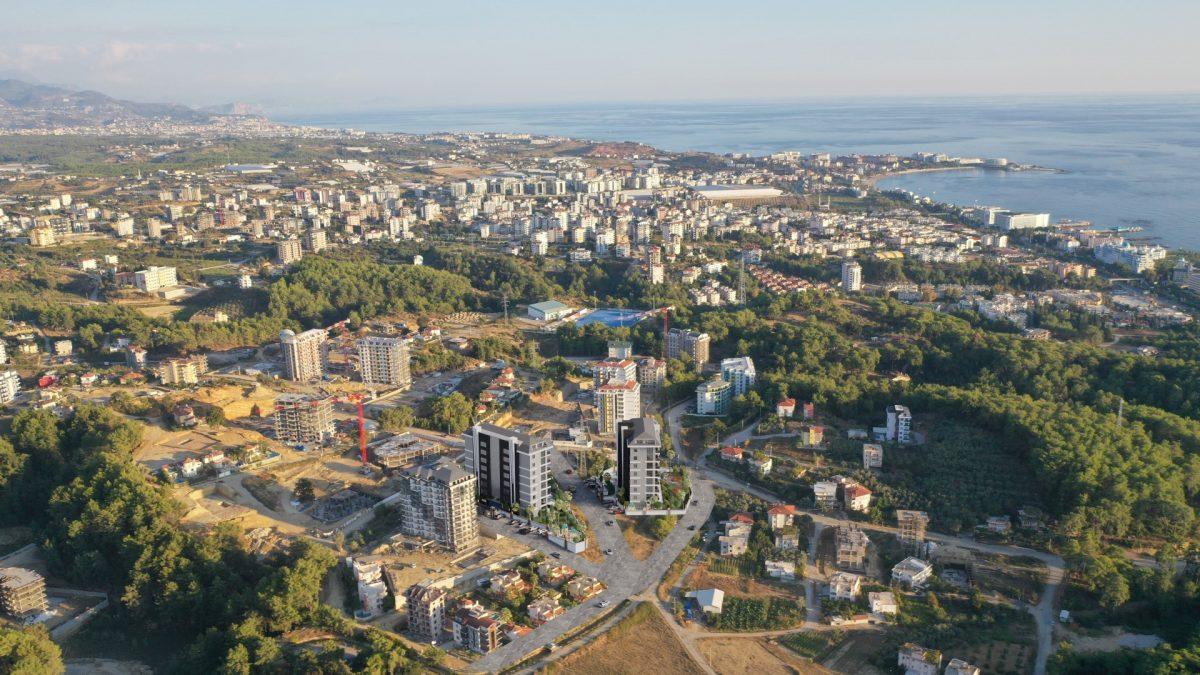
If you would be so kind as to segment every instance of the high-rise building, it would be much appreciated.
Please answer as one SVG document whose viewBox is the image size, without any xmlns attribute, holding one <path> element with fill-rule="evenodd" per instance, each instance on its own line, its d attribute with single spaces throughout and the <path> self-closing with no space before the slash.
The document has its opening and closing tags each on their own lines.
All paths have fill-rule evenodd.
<svg viewBox="0 0 1200 675">
<path fill-rule="evenodd" d="M 431 462 L 411 467 L 401 472 L 397 504 L 400 514 L 400 528 L 403 533 L 433 541 L 456 553 L 476 548 L 479 544 L 479 534 L 475 503 L 477 479 L 446 457 Z"/>
<path fill-rule="evenodd" d="M 750 357 L 739 357 L 721 360 L 721 375 L 722 379 L 733 384 L 733 397 L 745 395 L 752 389 L 756 381 L 756 373 L 753 361 Z"/>
<path fill-rule="evenodd" d="M 275 407 L 274 426 L 277 440 L 288 443 L 319 443 L 331 438 L 334 432 L 333 413 L 333 397 L 321 398 L 295 394 L 286 394 L 276 398 Z"/>
<path fill-rule="evenodd" d="M 644 508 L 662 500 L 660 468 L 661 429 L 656 419 L 648 417 L 638 417 L 620 422 L 617 428 L 617 485 L 619 498 L 631 506 Z"/>
<path fill-rule="evenodd" d="M 722 379 L 712 379 L 697 386 L 696 393 L 696 413 L 703 415 L 725 415 L 729 413 L 733 397 L 733 384 Z"/>
<path fill-rule="evenodd" d="M 162 267 L 152 266 L 134 273 L 134 282 L 136 287 L 143 292 L 152 293 L 160 289 L 178 285 L 176 267 Z"/>
<path fill-rule="evenodd" d="M 652 357 L 647 357 L 637 361 L 637 378 L 642 387 L 643 393 L 648 396 L 656 395 L 665 381 L 666 373 L 666 362 Z"/>
<path fill-rule="evenodd" d="M 667 358 L 672 359 L 682 359 L 685 354 L 691 359 L 697 371 L 701 371 L 709 358 L 710 336 L 706 333 L 673 328 L 667 331 Z"/>
<path fill-rule="evenodd" d="M 637 379 L 636 363 L 629 359 L 621 359 L 612 358 L 592 363 L 593 387 L 597 390 L 603 385 L 610 382 L 621 382 Z"/>
<path fill-rule="evenodd" d="M 277 258 L 280 263 L 286 265 L 297 262 L 302 259 L 303 255 L 302 245 L 300 239 L 291 238 L 278 241 L 276 247 Z"/>
<path fill-rule="evenodd" d="M 395 337 L 371 336 L 360 339 L 357 343 L 361 378 L 364 383 L 389 385 L 401 387 L 410 386 L 412 381 L 409 366 L 409 350 L 403 339 Z"/>
<path fill-rule="evenodd" d="M 42 576 L 33 570 L 15 567 L 0 568 L 0 611 L 7 615 L 18 618 L 35 617 L 47 611 L 48 607 L 45 589 L 45 582 Z"/>
<path fill-rule="evenodd" d="M 20 378 L 18 372 L 11 370 L 0 372 L 0 405 L 5 405 L 15 400 L 20 391 Z"/>
<path fill-rule="evenodd" d="M 844 261 L 841 268 L 842 288 L 845 292 L 856 292 L 861 291 L 862 285 L 862 270 L 861 266 L 857 261 L 851 260 Z"/>
<path fill-rule="evenodd" d="M 887 425 L 886 440 L 902 444 L 908 444 L 912 442 L 911 434 L 912 414 L 906 406 L 896 404 L 888 407 L 886 411 L 887 419 Z"/>
<path fill-rule="evenodd" d="M 291 381 L 307 381 L 319 379 L 324 375 L 324 347 L 327 336 L 325 329 L 313 329 L 297 334 L 290 330 L 285 330 L 280 333 L 280 340 L 284 361 L 285 376 Z"/>
<path fill-rule="evenodd" d="M 605 435 L 614 434 L 617 429 L 617 425 L 623 421 L 641 416 L 641 385 L 634 379 L 622 381 L 611 381 L 599 387 L 596 391 L 596 399 L 599 433 Z"/>
<path fill-rule="evenodd" d="M 319 253 L 327 248 L 327 235 L 324 229 L 311 229 L 305 232 L 303 244 L 310 251 L 314 253 Z"/>
<path fill-rule="evenodd" d="M 201 375 L 207 372 L 208 368 L 207 357 L 203 355 L 195 355 L 190 357 L 169 359 L 159 362 L 157 370 L 160 381 L 164 384 L 186 385 L 197 384 Z"/>
<path fill-rule="evenodd" d="M 476 475 L 478 492 L 480 498 L 494 500 L 507 508 L 518 506 L 527 513 L 536 514 L 553 501 L 549 454 L 553 444 L 548 437 L 533 436 L 490 424 L 478 424 L 463 434 L 469 471 Z"/>
</svg>

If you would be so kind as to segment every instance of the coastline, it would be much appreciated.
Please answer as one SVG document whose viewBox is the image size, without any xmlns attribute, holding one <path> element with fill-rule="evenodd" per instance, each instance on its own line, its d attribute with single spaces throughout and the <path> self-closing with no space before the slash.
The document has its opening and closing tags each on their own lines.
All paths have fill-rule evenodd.
<svg viewBox="0 0 1200 675">
<path fill-rule="evenodd" d="M 913 174 L 968 170 L 976 170 L 988 172 L 1009 172 L 1018 173 L 1029 172 L 1068 173 L 1065 169 L 1047 167 L 1032 165 L 1015 168 L 1000 168 L 975 165 L 961 165 L 957 166 L 947 166 L 905 169 L 887 172 L 868 177 L 863 179 L 864 185 L 875 189 L 877 181 L 892 177 Z"/>
<path fill-rule="evenodd" d="M 913 168 L 887 172 L 871 176 L 864 178 L 862 182 L 868 187 L 875 188 L 877 181 L 892 177 L 911 174 L 928 173 L 977 169 L 981 169 L 981 167 L 975 166 L 948 166 L 944 167 Z"/>
</svg>

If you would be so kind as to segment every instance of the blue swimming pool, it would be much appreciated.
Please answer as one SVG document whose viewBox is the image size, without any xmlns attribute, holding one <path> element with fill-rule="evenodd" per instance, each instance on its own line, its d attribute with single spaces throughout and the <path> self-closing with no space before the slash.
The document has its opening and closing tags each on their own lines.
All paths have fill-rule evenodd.
<svg viewBox="0 0 1200 675">
<path fill-rule="evenodd" d="M 601 323 L 610 327 L 626 327 L 631 326 L 645 318 L 646 312 L 640 310 L 620 309 L 613 309 L 597 309 L 577 321 L 577 325 L 587 325 L 593 323 Z"/>
</svg>

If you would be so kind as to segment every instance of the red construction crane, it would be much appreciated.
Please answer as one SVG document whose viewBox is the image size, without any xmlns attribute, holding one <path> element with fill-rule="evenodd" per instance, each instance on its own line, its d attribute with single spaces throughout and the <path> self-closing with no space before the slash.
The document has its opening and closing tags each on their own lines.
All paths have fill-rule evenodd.
<svg viewBox="0 0 1200 675">
<path fill-rule="evenodd" d="M 366 434 L 363 401 L 364 395 L 357 393 L 346 394 L 338 399 L 356 404 L 360 455 L 361 462 L 364 467 L 368 465 Z"/>
</svg>

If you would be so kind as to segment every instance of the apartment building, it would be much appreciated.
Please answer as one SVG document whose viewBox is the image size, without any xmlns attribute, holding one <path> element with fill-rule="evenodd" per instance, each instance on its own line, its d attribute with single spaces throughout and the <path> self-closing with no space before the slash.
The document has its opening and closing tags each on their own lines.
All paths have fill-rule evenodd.
<svg viewBox="0 0 1200 675">
<path fill-rule="evenodd" d="M 649 417 L 638 417 L 618 423 L 617 429 L 617 487 L 619 499 L 631 506 L 644 508 L 662 500 L 660 466 L 661 428 L 656 419 Z"/>
<path fill-rule="evenodd" d="M 333 411 L 333 397 L 320 398 L 296 394 L 285 394 L 276 399 L 274 420 L 275 432 L 277 440 L 288 443 L 322 443 L 334 434 Z"/>
<path fill-rule="evenodd" d="M 405 592 L 409 632 L 422 641 L 434 642 L 440 639 L 445 625 L 447 593 L 444 589 L 417 584 L 408 588 Z"/>
<path fill-rule="evenodd" d="M 941 652 L 923 647 L 912 643 L 905 643 L 899 651 L 897 665 L 908 675 L 938 675 L 943 657 Z"/>
<path fill-rule="evenodd" d="M 616 433 L 617 427 L 621 422 L 641 416 L 641 385 L 635 380 L 618 382 L 610 382 L 599 387 L 595 394 L 598 417 L 598 432 L 603 435 L 610 435 Z"/>
<path fill-rule="evenodd" d="M 593 386 L 596 391 L 606 383 L 614 382 L 637 381 L 637 363 L 630 359 L 621 359 L 612 358 L 592 363 Z"/>
<path fill-rule="evenodd" d="M 721 360 L 721 376 L 723 380 L 732 384 L 734 397 L 745 395 L 752 389 L 756 381 L 756 373 L 754 363 L 750 357 L 739 357 Z"/>
<path fill-rule="evenodd" d="M 160 362 L 157 367 L 157 374 L 162 384 L 175 385 L 190 385 L 197 384 L 201 376 L 208 371 L 207 357 L 203 355 L 195 355 L 188 357 L 167 359 Z"/>
<path fill-rule="evenodd" d="M 319 379 L 324 376 L 324 350 L 327 334 L 324 329 L 312 329 L 298 334 L 290 330 L 285 330 L 280 333 L 280 343 L 284 361 L 284 372 L 287 379 L 301 382 Z"/>
<path fill-rule="evenodd" d="M 908 444 L 912 442 L 911 430 L 912 424 L 912 416 L 910 410 L 905 406 L 897 404 L 888 407 L 886 411 L 887 421 L 886 441 L 902 444 Z"/>
<path fill-rule="evenodd" d="M 528 514 L 536 514 L 553 501 L 549 456 L 553 443 L 547 436 L 535 436 L 489 424 L 478 424 L 463 434 L 469 471 L 476 476 L 479 498 L 497 501 L 507 509 L 517 505 Z"/>
<path fill-rule="evenodd" d="M 709 359 L 710 345 L 710 336 L 706 333 L 674 328 L 667 331 L 667 359 L 675 359 L 690 358 L 697 371 L 701 371 Z"/>
<path fill-rule="evenodd" d="M 698 385 L 696 392 L 696 413 L 703 415 L 725 415 L 729 413 L 733 397 L 733 384 L 721 379 L 713 379 Z"/>
<path fill-rule="evenodd" d="M 280 264 L 287 265 L 300 261 L 303 256 L 302 242 L 299 239 L 291 238 L 278 241 L 276 245 L 276 253 L 277 259 Z"/>
<path fill-rule="evenodd" d="M 862 447 L 863 457 L 863 467 L 868 469 L 875 468 L 882 468 L 884 451 L 882 445 L 875 443 L 864 443 Z"/>
<path fill-rule="evenodd" d="M 409 366 L 409 349 L 400 337 L 370 336 L 357 341 L 361 379 L 364 383 L 408 387 L 412 382 Z"/>
<path fill-rule="evenodd" d="M 318 253 L 328 248 L 326 232 L 322 229 L 312 229 L 305 232 L 304 236 L 303 245 L 310 251 L 314 253 Z"/>
<path fill-rule="evenodd" d="M 665 382 L 666 374 L 666 362 L 652 357 L 645 357 L 637 361 L 637 378 L 642 387 L 643 394 L 648 396 L 657 394 Z"/>
<path fill-rule="evenodd" d="M 862 291 L 862 270 L 861 265 L 856 261 L 852 260 L 848 260 L 842 263 L 841 272 L 841 280 L 842 290 L 849 293 Z"/>
<path fill-rule="evenodd" d="M 134 285 L 143 292 L 152 293 L 160 289 L 178 285 L 176 267 L 163 267 L 152 266 L 134 273 Z"/>
<path fill-rule="evenodd" d="M 15 567 L 0 568 L 0 611 L 11 617 L 21 618 L 38 616 L 48 610 L 45 588 L 45 582 L 42 576 L 36 572 L 28 569 Z"/>
<path fill-rule="evenodd" d="M 477 478 L 446 458 L 441 458 L 432 462 L 408 468 L 401 472 L 396 504 L 400 514 L 400 528 L 403 533 L 435 542 L 456 554 L 479 547 L 479 534 L 475 503 Z"/>
<path fill-rule="evenodd" d="M 18 372 L 11 370 L 0 372 L 0 405 L 5 405 L 14 401 L 20 392 L 20 378 Z"/>
</svg>

